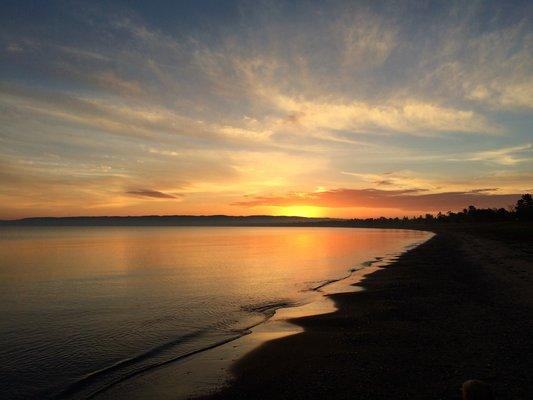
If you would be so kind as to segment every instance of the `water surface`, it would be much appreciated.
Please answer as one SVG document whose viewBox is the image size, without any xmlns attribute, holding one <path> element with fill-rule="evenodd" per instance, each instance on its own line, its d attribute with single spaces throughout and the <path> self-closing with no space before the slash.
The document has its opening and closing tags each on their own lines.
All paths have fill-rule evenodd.
<svg viewBox="0 0 533 400">
<path fill-rule="evenodd" d="M 312 300 L 313 290 L 328 281 L 341 278 L 376 257 L 400 252 L 408 246 L 426 239 L 428 233 L 402 230 L 324 228 L 178 227 L 61 227 L 57 228 L 1 228 L 0 233 L 0 332 L 1 381 L 4 398 L 42 398 L 53 397 L 82 398 L 148 369 L 242 335 L 246 328 L 261 322 L 278 307 L 304 304 Z"/>
</svg>

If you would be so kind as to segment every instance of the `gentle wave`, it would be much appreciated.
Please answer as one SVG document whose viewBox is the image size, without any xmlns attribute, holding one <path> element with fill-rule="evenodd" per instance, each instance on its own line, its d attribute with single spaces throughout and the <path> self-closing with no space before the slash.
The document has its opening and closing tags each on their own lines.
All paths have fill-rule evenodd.
<svg viewBox="0 0 533 400">
<path fill-rule="evenodd" d="M 299 305 L 299 303 L 290 301 L 277 301 L 273 302 L 270 302 L 253 305 L 243 306 L 240 308 L 244 311 L 256 313 L 261 313 L 267 315 L 269 315 L 275 311 L 280 308 L 293 307 Z"/>
<path fill-rule="evenodd" d="M 264 315 L 264 319 L 243 329 L 233 331 L 235 335 L 220 341 L 215 342 L 208 345 L 176 357 L 142 366 L 134 371 L 128 372 L 114 380 L 105 384 L 101 387 L 91 391 L 87 394 L 86 398 L 93 398 L 98 395 L 127 380 L 146 372 L 220 346 L 250 333 L 252 328 L 266 321 L 275 315 L 276 310 L 283 308 L 295 307 L 303 304 L 294 301 L 284 300 L 269 302 L 243 306 L 242 305 L 241 310 L 252 313 L 259 313 Z M 121 360 L 109 366 L 90 373 L 73 383 L 53 397 L 57 399 L 65 399 L 78 394 L 105 377 L 124 368 L 140 363 L 184 342 L 198 337 L 210 331 L 209 327 L 180 337 L 174 340 L 164 343 L 138 355 L 133 357 Z M 360 267 L 355 267 L 349 270 L 349 274 L 340 278 L 328 280 L 308 290 L 318 291 L 325 286 L 348 278 L 356 271 L 383 260 L 383 257 L 377 257 L 372 260 L 363 262 Z"/>
<path fill-rule="evenodd" d="M 127 380 L 146 372 L 215 348 L 240 338 L 251 333 L 251 329 L 265 322 L 273 316 L 276 310 L 281 308 L 298 306 L 299 303 L 287 301 L 280 301 L 257 305 L 245 306 L 241 307 L 243 310 L 254 313 L 260 313 L 264 315 L 264 319 L 254 324 L 252 324 L 242 329 L 233 330 L 234 335 L 225 339 L 210 344 L 189 352 L 166 360 L 145 365 L 133 371 L 127 373 L 110 382 L 105 384 L 101 387 L 91 391 L 86 396 L 87 399 L 93 398 L 98 395 Z M 126 367 L 140 363 L 184 342 L 198 337 L 212 330 L 207 328 L 180 337 L 176 339 L 153 348 L 136 356 L 122 360 L 112 365 L 90 373 L 73 383 L 53 397 L 57 399 L 65 399 L 80 393 L 85 389 L 98 382 L 102 377 L 107 376 Z"/>
<path fill-rule="evenodd" d="M 384 261 L 385 257 L 375 257 L 374 259 L 365 261 L 360 264 L 360 266 L 349 269 L 349 273 L 346 275 L 336 279 L 331 279 L 320 282 L 318 285 L 314 286 L 309 289 L 311 291 L 319 291 L 326 286 L 331 284 L 337 282 L 350 278 L 354 272 L 361 270 L 361 269 L 369 267 L 378 262 Z"/>
<path fill-rule="evenodd" d="M 202 335 L 207 330 L 201 330 L 181 336 L 174 340 L 164 343 L 138 355 L 133 357 L 121 360 L 109 366 L 90 373 L 70 385 L 65 389 L 53 397 L 58 399 L 67 398 L 73 395 L 94 383 L 101 377 L 105 375 L 108 375 L 123 368 L 139 363 L 152 357 L 170 348 L 178 345 L 186 341 Z"/>
</svg>

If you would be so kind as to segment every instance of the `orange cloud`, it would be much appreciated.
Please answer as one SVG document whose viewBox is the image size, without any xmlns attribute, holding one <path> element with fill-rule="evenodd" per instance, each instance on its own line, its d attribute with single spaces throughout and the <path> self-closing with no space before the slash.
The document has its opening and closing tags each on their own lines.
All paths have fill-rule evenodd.
<svg viewBox="0 0 533 400">
<path fill-rule="evenodd" d="M 389 208 L 414 211 L 444 211 L 461 209 L 469 205 L 474 205 L 478 207 L 505 207 L 515 203 L 520 194 L 490 194 L 491 189 L 479 189 L 466 192 L 456 192 L 428 193 L 424 190 L 419 189 L 399 190 L 357 189 L 347 189 L 341 188 L 327 191 L 291 194 L 283 196 L 257 197 L 235 203 L 237 205 L 250 207 L 261 206 L 289 206 L 302 205 L 335 208 L 349 207 L 368 208 Z"/>
</svg>

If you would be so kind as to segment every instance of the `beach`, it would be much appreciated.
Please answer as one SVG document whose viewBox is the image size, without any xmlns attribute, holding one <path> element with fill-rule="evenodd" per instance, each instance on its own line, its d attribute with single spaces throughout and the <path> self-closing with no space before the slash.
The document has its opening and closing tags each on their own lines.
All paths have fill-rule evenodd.
<svg viewBox="0 0 533 400">
<path fill-rule="evenodd" d="M 491 384 L 497 399 L 526 399 L 533 391 L 531 349 L 533 299 L 532 252 L 529 228 L 518 228 L 517 235 L 498 235 L 483 227 L 467 234 L 464 230 L 438 228 L 436 236 L 418 247 L 404 254 L 394 263 L 367 276 L 358 285 L 366 289 L 360 292 L 329 295 L 338 309 L 332 313 L 290 319 L 292 323 L 303 328 L 302 332 L 267 342 L 238 360 L 232 367 L 234 379 L 229 387 L 204 398 L 213 399 L 310 399 L 459 399 L 461 383 L 469 379 L 481 379 Z"/>
</svg>

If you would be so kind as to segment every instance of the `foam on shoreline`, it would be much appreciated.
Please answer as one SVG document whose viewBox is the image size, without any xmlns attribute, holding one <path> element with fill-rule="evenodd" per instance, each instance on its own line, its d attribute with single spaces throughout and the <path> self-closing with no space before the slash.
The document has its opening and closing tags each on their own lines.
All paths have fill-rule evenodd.
<svg viewBox="0 0 533 400">
<path fill-rule="evenodd" d="M 91 389 L 90 386 L 97 383 L 98 379 L 101 379 L 108 375 L 125 367 L 136 364 L 140 362 L 156 355 L 189 339 L 201 336 L 208 328 L 182 336 L 174 340 L 165 343 L 133 357 L 121 360 L 109 366 L 90 373 L 77 380 L 52 397 L 59 399 L 63 399 L 80 396 L 89 399 L 94 398 L 123 382 L 142 374 L 169 364 L 174 363 L 234 341 L 252 333 L 253 328 L 268 321 L 271 317 L 275 315 L 277 309 L 284 307 L 294 307 L 298 304 L 284 301 L 286 302 L 276 302 L 257 306 L 243 307 L 244 310 L 255 313 L 260 313 L 264 315 L 263 319 L 242 329 L 234 330 L 235 335 L 229 337 L 175 357 L 159 362 L 154 362 L 140 367 L 115 379 L 111 379 L 109 383 L 104 383 L 98 388 Z"/>
</svg>

